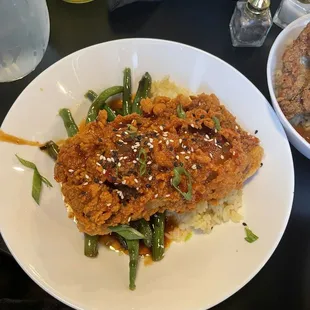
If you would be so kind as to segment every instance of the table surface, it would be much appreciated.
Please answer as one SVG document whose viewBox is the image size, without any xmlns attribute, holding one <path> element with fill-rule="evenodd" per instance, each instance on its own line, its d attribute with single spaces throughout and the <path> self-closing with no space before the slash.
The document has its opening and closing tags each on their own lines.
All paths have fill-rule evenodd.
<svg viewBox="0 0 310 310">
<path fill-rule="evenodd" d="M 98 0 L 88 4 L 80 5 L 66 4 L 59 0 L 48 0 L 50 17 L 51 30 L 48 48 L 42 61 L 34 71 L 26 77 L 16 82 L 0 84 L 0 121 L 1 123 L 17 97 L 30 82 L 45 69 L 60 59 L 75 51 L 94 44 L 122 38 L 139 37 L 159 38 L 180 42 L 194 46 L 217 56 L 235 67 L 257 86 L 260 91 L 269 99 L 265 69 L 270 48 L 281 29 L 274 24 L 262 48 L 232 48 L 228 26 L 236 1 L 228 0 L 165 0 L 159 3 L 133 3 L 109 14 L 106 1 Z M 286 230 L 278 247 L 266 265 L 252 281 L 234 295 L 213 309 L 219 310 L 234 309 L 277 309 L 286 305 L 288 309 L 310 309 L 310 162 L 291 146 L 294 160 L 296 189 L 292 213 Z M 26 304 L 32 304 L 31 309 L 70 309 L 41 290 L 19 267 L 10 255 L 0 257 L 0 300 L 27 300 Z M 25 303 L 18 306 L 19 302 L 16 302 L 7 309 L 25 309 Z M 272 5 L 273 15 L 281 0 L 273 0 Z"/>
</svg>

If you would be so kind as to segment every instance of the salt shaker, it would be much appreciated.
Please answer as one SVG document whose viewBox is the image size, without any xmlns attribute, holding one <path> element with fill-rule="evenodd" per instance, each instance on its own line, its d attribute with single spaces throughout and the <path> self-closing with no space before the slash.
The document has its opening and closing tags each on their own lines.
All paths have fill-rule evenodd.
<svg viewBox="0 0 310 310">
<path fill-rule="evenodd" d="M 289 24 L 298 18 L 302 16 L 310 13 L 310 0 L 282 0 L 281 4 L 277 10 L 273 20 L 273 22 L 277 25 L 282 28 L 284 28 Z"/>
<path fill-rule="evenodd" d="M 250 0 L 246 1 L 238 1 L 236 5 L 235 10 L 232 16 L 230 23 L 230 30 L 232 41 L 233 46 L 238 47 L 258 47 L 262 46 L 272 25 L 272 17 L 270 11 L 270 0 Z"/>
</svg>

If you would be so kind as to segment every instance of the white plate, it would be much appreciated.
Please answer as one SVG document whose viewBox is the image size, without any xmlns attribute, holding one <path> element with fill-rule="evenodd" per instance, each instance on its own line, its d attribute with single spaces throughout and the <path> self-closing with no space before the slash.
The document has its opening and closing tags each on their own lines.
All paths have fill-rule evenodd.
<svg viewBox="0 0 310 310">
<path fill-rule="evenodd" d="M 42 174 L 53 180 L 53 161 L 36 148 L 1 143 L 0 227 L 5 241 L 18 262 L 31 278 L 49 293 L 70 306 L 81 309 L 154 310 L 162 309 L 195 310 L 208 308 L 224 300 L 245 285 L 265 264 L 275 249 L 285 229 L 291 210 L 294 186 L 294 176 L 291 152 L 284 131 L 265 98 L 243 75 L 221 60 L 200 50 L 181 44 L 159 40 L 143 39 L 130 39 L 104 43 L 81 50 L 63 59 L 46 70 L 27 87 L 15 102 L 1 127 L 9 133 L 40 141 L 67 137 L 57 111 L 63 107 L 71 107 L 75 118 L 81 120 L 90 105 L 82 96 L 90 88 L 98 92 L 109 86 L 122 83 L 122 70 L 127 66 L 131 67 L 135 84 L 147 69 L 155 80 L 170 74 L 171 79 L 195 92 L 209 91 L 215 93 L 246 129 L 253 133 L 256 129 L 265 151 L 264 166 L 244 187 L 244 219 L 259 237 L 258 241 L 252 244 L 245 242 L 243 225 L 230 223 L 215 227 L 211 235 L 200 235 L 183 244 L 172 244 L 163 261 L 146 267 L 140 264 L 137 280 L 137 289 L 133 292 L 128 290 L 128 258 L 101 247 L 99 257 L 95 259 L 86 258 L 83 254 L 83 239 L 73 223 L 67 217 L 58 185 L 54 180 L 52 190 L 44 188 L 40 208 L 36 205 L 31 196 L 32 172 L 20 166 L 13 154 L 17 153 L 24 158 L 35 162 Z"/>
</svg>

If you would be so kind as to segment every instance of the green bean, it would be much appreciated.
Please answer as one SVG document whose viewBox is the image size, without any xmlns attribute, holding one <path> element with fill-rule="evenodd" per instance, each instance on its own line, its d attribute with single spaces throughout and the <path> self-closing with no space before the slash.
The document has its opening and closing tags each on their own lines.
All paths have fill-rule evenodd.
<svg viewBox="0 0 310 310">
<path fill-rule="evenodd" d="M 75 122 L 69 109 L 64 109 L 66 108 L 59 110 L 59 114 L 63 120 L 67 133 L 69 137 L 73 137 L 74 135 L 78 133 L 78 128 Z"/>
<path fill-rule="evenodd" d="M 215 129 L 218 131 L 222 130 L 221 129 L 220 120 L 216 117 L 214 117 L 216 116 L 212 117 L 213 123 L 214 121 Z"/>
<path fill-rule="evenodd" d="M 128 250 L 128 245 L 127 247 L 126 239 L 120 235 L 116 233 L 115 236 L 120 244 L 123 248 L 123 249 Z"/>
<path fill-rule="evenodd" d="M 130 68 L 125 68 L 124 72 L 123 81 L 124 90 L 123 93 L 122 111 L 123 116 L 129 115 L 131 112 L 131 72 Z"/>
<path fill-rule="evenodd" d="M 98 254 L 98 241 L 99 237 L 100 236 L 96 235 L 93 236 L 86 233 L 84 233 L 84 255 L 88 257 L 96 257 Z"/>
<path fill-rule="evenodd" d="M 137 272 L 138 263 L 139 257 L 139 240 L 127 240 L 127 244 L 129 255 L 129 286 L 130 290 L 135 290 L 136 286 L 135 283 Z"/>
<path fill-rule="evenodd" d="M 88 90 L 87 93 L 85 93 L 84 97 L 88 99 L 92 102 L 98 97 L 97 93 L 92 90 Z"/>
<path fill-rule="evenodd" d="M 165 248 L 164 247 L 164 240 L 165 220 L 165 214 L 163 213 L 158 213 L 154 215 L 153 214 L 152 221 L 153 230 L 152 245 L 152 258 L 154 261 L 158 261 L 162 259 L 164 255 Z"/>
<path fill-rule="evenodd" d="M 96 97 L 91 106 L 89 109 L 86 120 L 86 123 L 92 122 L 92 121 L 96 120 L 97 117 L 100 110 L 101 109 L 103 108 L 105 103 L 108 98 L 119 93 L 123 92 L 123 86 L 113 86 L 103 91 L 100 95 Z"/>
<path fill-rule="evenodd" d="M 144 219 L 141 219 L 137 221 L 138 223 L 138 228 L 139 232 L 140 232 L 144 235 L 145 239 L 143 241 L 146 247 L 151 248 L 152 244 L 152 235 L 153 235 L 151 227 L 149 222 Z"/>
<path fill-rule="evenodd" d="M 114 120 L 116 117 L 116 115 L 114 111 L 106 104 L 105 104 L 103 108 L 103 109 L 107 111 L 107 118 L 108 122 L 114 121 Z"/>
<path fill-rule="evenodd" d="M 58 156 L 59 151 L 59 147 L 58 146 L 55 142 L 51 140 L 51 141 L 46 142 L 43 146 L 40 147 L 40 150 L 45 151 L 46 151 L 49 156 L 54 160 L 56 161 Z"/>
<path fill-rule="evenodd" d="M 141 112 L 140 103 L 141 99 L 148 97 L 150 92 L 151 86 L 151 77 L 149 73 L 147 72 L 146 72 L 141 79 L 139 83 L 138 89 L 135 97 L 133 101 L 132 108 L 132 112 L 135 113 L 141 114 Z"/>
</svg>

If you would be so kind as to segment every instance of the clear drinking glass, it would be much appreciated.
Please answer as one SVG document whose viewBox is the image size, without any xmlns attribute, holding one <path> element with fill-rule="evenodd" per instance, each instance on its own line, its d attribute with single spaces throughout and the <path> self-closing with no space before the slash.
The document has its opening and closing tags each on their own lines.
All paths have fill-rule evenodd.
<svg viewBox="0 0 310 310">
<path fill-rule="evenodd" d="M 40 62 L 45 52 L 49 37 L 50 27 L 49 18 L 46 0 L 0 0 L 0 82 L 7 82 L 16 80 L 25 76 L 35 69 Z"/>
</svg>

